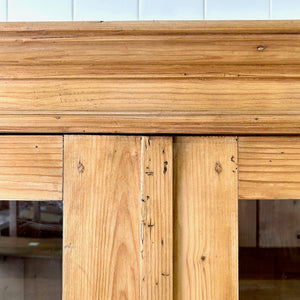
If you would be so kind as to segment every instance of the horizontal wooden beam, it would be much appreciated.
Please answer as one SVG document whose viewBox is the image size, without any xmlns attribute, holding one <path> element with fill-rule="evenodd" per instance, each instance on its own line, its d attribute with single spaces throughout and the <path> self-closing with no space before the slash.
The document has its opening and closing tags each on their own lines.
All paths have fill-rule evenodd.
<svg viewBox="0 0 300 300">
<path fill-rule="evenodd" d="M 300 137 L 240 137 L 238 142 L 239 156 L 239 199 L 300 199 Z"/>
<path fill-rule="evenodd" d="M 298 20 L 262 21 L 257 20 L 253 21 L 166 21 L 137 21 L 126 22 L 122 21 L 106 22 L 101 21 L 97 22 L 13 22 L 0 24 L 0 32 L 16 33 L 16 34 L 23 33 L 36 35 L 39 34 L 45 36 L 48 32 L 52 37 L 55 33 L 59 34 L 62 32 L 76 32 L 77 35 L 89 33 L 104 33 L 118 35 L 147 34 L 180 33 L 186 34 L 195 33 L 203 34 L 204 33 L 226 33 L 230 32 L 235 33 L 300 33 L 300 23 Z"/>
<path fill-rule="evenodd" d="M 137 133 L 141 134 L 156 133 L 209 134 L 300 134 L 300 21 L 195 21 L 172 22 L 93 22 L 55 23 L 14 23 L 0 24 L 1 39 L 0 44 L 0 132 L 101 133 Z"/>
<path fill-rule="evenodd" d="M 0 136 L 0 153 L 1 157 L 0 164 L 0 200 L 62 200 L 62 195 L 63 141 L 62 136 L 32 136 L 26 135 L 24 136 Z"/>
<path fill-rule="evenodd" d="M 300 133 L 300 80 L 209 80 L 205 81 L 197 79 L 181 80 L 177 79 L 167 80 L 152 79 L 126 80 L 107 79 L 105 80 L 54 80 L 24 80 L 3 81 L 0 85 L 0 132 L 55 132 L 148 133 L 242 134 L 247 133 L 293 134 Z"/>
</svg>

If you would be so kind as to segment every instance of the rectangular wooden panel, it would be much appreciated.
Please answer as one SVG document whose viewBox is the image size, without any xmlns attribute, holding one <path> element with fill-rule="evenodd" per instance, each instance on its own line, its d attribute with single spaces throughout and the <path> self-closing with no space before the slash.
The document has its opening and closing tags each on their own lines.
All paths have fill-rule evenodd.
<svg viewBox="0 0 300 300">
<path fill-rule="evenodd" d="M 0 200 L 62 200 L 63 145 L 63 136 L 27 136 L 0 136 L 0 153 L 1 157 L 0 166 Z"/>
<path fill-rule="evenodd" d="M 150 132 L 155 133 L 266 133 L 299 133 L 300 107 L 298 99 L 300 91 L 300 82 L 294 79 L 278 80 L 262 79 L 258 81 L 253 79 L 245 80 L 238 79 L 234 80 L 168 79 L 110 79 L 94 80 L 85 80 L 18 80 L 3 81 L 0 85 L 0 132 L 27 132 L 96 132 L 109 133 L 113 132 L 132 133 Z"/>
<path fill-rule="evenodd" d="M 300 139 L 297 137 L 239 137 L 239 199 L 300 199 Z"/>
<path fill-rule="evenodd" d="M 166 115 L 175 116 L 179 114 L 197 116 L 206 115 L 229 115 L 238 116 L 242 114 L 251 115 L 255 119 L 256 115 L 273 115 L 294 114 L 300 112 L 299 96 L 300 90 L 300 80 L 290 79 L 281 81 L 268 79 L 258 80 L 231 80 L 171 79 L 167 80 L 159 79 L 138 79 L 134 80 L 126 79 L 78 80 L 63 80 L 18 80 L 0 81 L 0 112 L 11 114 L 22 111 L 26 114 L 31 114 L 36 111 L 55 114 L 78 114 L 78 113 L 90 115 L 97 113 L 116 115 L 122 113 L 137 115 L 143 113 L 154 117 L 163 111 Z M 228 123 L 227 127 L 234 126 Z M 258 125 L 260 120 L 255 120 Z"/>
<path fill-rule="evenodd" d="M 172 137 L 142 137 L 142 205 L 141 244 L 141 299 L 146 300 L 173 300 L 173 148 Z"/>
<path fill-rule="evenodd" d="M 177 137 L 175 141 L 174 164 L 175 181 L 174 185 L 175 209 L 174 223 L 175 227 L 174 270 L 174 293 L 175 299 L 181 300 L 218 299 L 238 299 L 238 189 L 236 160 L 237 156 L 237 142 L 235 137 Z"/>
<path fill-rule="evenodd" d="M 87 299 L 91 300 L 106 299 L 139 299 L 140 295 L 140 223 L 141 219 L 140 180 L 140 169 L 141 142 L 139 137 L 127 136 L 65 136 L 64 162 L 64 227 L 63 300 Z"/>
</svg>

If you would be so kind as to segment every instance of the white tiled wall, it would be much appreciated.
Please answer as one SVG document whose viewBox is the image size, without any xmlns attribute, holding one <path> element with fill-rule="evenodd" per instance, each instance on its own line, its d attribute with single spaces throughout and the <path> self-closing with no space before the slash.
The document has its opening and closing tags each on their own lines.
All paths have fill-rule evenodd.
<svg viewBox="0 0 300 300">
<path fill-rule="evenodd" d="M 201 20 L 205 19 L 214 20 L 228 20 L 239 19 L 243 20 L 256 19 L 300 19 L 300 0 L 0 0 L 0 21 L 44 21 L 99 20 Z"/>
<path fill-rule="evenodd" d="M 270 0 L 225 0 L 227 1 L 221 0 L 207 0 L 206 15 L 207 19 L 217 20 L 236 19 L 234 20 L 245 19 L 269 19 L 270 13 Z M 280 1 L 286 1 L 282 0 Z"/>
<path fill-rule="evenodd" d="M 169 1 L 163 0 L 140 0 L 140 19 L 143 20 L 180 20 L 203 19 L 203 9 L 204 7 L 203 0 L 167 0 Z"/>
<path fill-rule="evenodd" d="M 136 20 L 138 15 L 139 6 L 138 4 L 138 0 L 75 0 L 74 3 L 74 20 L 82 21 L 85 20 Z"/>
<path fill-rule="evenodd" d="M 56 0 L 58 1 L 50 0 L 8 0 L 8 9 L 7 11 L 8 21 L 65 21 L 72 21 L 72 2 L 69 0 Z"/>
</svg>

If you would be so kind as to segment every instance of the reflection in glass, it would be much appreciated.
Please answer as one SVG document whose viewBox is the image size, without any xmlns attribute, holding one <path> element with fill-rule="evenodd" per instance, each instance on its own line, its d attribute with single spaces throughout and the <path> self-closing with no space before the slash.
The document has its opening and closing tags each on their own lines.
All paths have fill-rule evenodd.
<svg viewBox="0 0 300 300">
<path fill-rule="evenodd" d="M 240 300 L 256 299 L 289 300 L 300 299 L 300 200 L 239 200 L 239 286 Z"/>
<path fill-rule="evenodd" d="M 55 300 L 62 299 L 62 233 L 63 203 L 59 201 L 0 201 L 0 299 L 19 300 Z"/>
</svg>

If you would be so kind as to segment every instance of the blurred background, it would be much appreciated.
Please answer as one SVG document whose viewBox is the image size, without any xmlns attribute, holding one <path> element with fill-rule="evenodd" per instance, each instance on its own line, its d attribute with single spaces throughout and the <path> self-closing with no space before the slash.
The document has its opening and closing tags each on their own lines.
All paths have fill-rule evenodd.
<svg viewBox="0 0 300 300">
<path fill-rule="evenodd" d="M 93 21 L 102 20 L 106 21 L 141 20 L 248 20 L 289 19 L 300 19 L 300 0 L 54 0 L 50 1 L 42 0 L 0 0 L 0 21 L 3 22 L 7 21 L 11 22 L 18 21 Z"/>
</svg>

